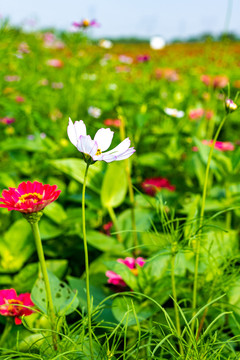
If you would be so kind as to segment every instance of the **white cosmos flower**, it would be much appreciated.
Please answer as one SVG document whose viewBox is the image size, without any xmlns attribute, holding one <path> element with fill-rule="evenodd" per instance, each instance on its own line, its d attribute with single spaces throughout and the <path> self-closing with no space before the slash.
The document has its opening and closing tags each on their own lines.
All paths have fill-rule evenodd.
<svg viewBox="0 0 240 360">
<path fill-rule="evenodd" d="M 164 111 L 166 114 L 177 118 L 182 118 L 184 115 L 185 114 L 184 111 L 175 109 L 167 108 L 165 108 Z"/>
<path fill-rule="evenodd" d="M 100 109 L 96 107 L 90 106 L 88 109 L 88 114 L 95 118 L 99 118 L 100 117 L 102 112 L 101 109 Z"/>
<path fill-rule="evenodd" d="M 102 128 L 97 131 L 92 141 L 91 137 L 86 133 L 86 126 L 82 120 L 73 122 L 69 117 L 69 123 L 67 131 L 70 140 L 73 145 L 82 153 L 91 157 L 93 161 L 98 161 L 102 160 L 106 162 L 118 161 L 121 160 L 126 159 L 132 155 L 136 151 L 132 146 L 130 149 L 130 141 L 128 137 L 112 150 L 105 152 L 104 151 L 108 149 L 111 144 L 114 132 L 108 128 L 106 129 Z"/>
</svg>

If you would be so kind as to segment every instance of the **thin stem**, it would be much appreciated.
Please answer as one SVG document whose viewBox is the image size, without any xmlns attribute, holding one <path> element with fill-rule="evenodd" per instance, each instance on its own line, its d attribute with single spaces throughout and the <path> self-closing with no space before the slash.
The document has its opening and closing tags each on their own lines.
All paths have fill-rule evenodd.
<svg viewBox="0 0 240 360">
<path fill-rule="evenodd" d="M 196 312 L 197 301 L 197 297 L 198 275 L 199 262 L 200 254 L 200 242 L 201 238 L 203 221 L 205 208 L 206 199 L 208 183 L 210 167 L 210 165 L 212 158 L 213 152 L 215 145 L 216 141 L 223 126 L 227 117 L 227 114 L 222 120 L 217 130 L 212 143 L 211 146 L 208 158 L 206 169 L 204 184 L 203 189 L 202 200 L 200 216 L 199 227 L 200 230 L 196 241 L 195 266 L 194 273 L 193 295 L 193 301 L 192 305 L 193 311 L 193 316 L 194 316 Z M 191 327 L 192 331 L 194 331 L 195 321 L 195 319 L 193 319 Z"/>
<path fill-rule="evenodd" d="M 91 360 L 93 360 L 94 359 L 93 354 L 92 333 L 91 326 L 91 304 L 90 295 L 89 274 L 89 268 L 88 251 L 87 244 L 86 231 L 86 227 L 85 206 L 85 197 L 86 183 L 89 166 L 88 162 L 85 170 L 83 186 L 82 191 L 82 223 L 83 241 L 84 245 L 85 263 L 86 283 L 87 308 L 88 316 L 88 326 L 89 340 L 89 344 Z"/>
<path fill-rule="evenodd" d="M 53 341 L 54 349 L 57 350 L 57 340 L 55 331 L 56 319 L 54 308 L 51 291 L 49 279 L 47 271 L 46 263 L 45 259 L 41 240 L 39 231 L 38 222 L 32 222 L 34 223 L 30 223 L 32 230 L 37 250 L 39 260 L 43 277 L 45 285 L 47 302 L 47 310 L 50 320 L 52 330 L 52 337 Z"/>
<path fill-rule="evenodd" d="M 175 253 L 173 253 L 171 259 L 171 278 L 172 290 L 174 302 L 174 307 L 176 323 L 176 327 L 177 331 L 178 339 L 180 353 L 183 357 L 184 354 L 183 349 L 180 338 L 181 336 L 181 329 L 180 322 L 179 311 L 177 303 L 177 295 L 175 279 L 175 275 L 174 271 L 175 265 L 175 260 L 176 256 Z"/>
<path fill-rule="evenodd" d="M 134 193 L 132 183 L 130 167 L 130 161 L 131 160 L 127 159 L 125 161 L 126 166 L 125 169 L 127 174 L 128 186 L 129 197 L 131 206 L 131 218 L 133 233 L 132 231 L 133 237 L 133 244 L 135 249 L 134 251 L 136 256 L 138 252 L 137 246 L 138 246 L 137 230 L 136 228 L 135 209 L 135 204 Z"/>
<path fill-rule="evenodd" d="M 0 348 L 4 347 L 6 339 L 7 339 L 11 330 L 13 322 L 11 321 L 13 320 L 8 318 L 3 332 L 1 336 L 0 343 Z"/>
<path fill-rule="evenodd" d="M 135 212 L 135 204 L 134 193 L 132 184 L 131 173 L 130 161 L 129 158 L 125 160 L 125 170 L 127 175 L 128 187 L 129 198 L 131 206 L 131 216 L 132 228 L 133 244 L 135 249 L 134 252 L 136 256 L 138 251 L 137 248 L 138 242 L 136 225 Z M 122 114 L 117 117 L 119 117 L 121 121 L 120 130 L 120 138 L 122 142 L 125 138 L 126 136 L 125 129 L 125 120 Z"/>
<path fill-rule="evenodd" d="M 228 212 L 227 210 L 226 217 L 226 227 L 229 231 L 231 228 L 232 216 L 232 212 L 230 209 Z M 226 198 L 228 201 L 228 207 L 231 199 L 231 193 L 229 188 L 229 184 L 227 182 L 225 191 L 226 193 Z"/>
<path fill-rule="evenodd" d="M 121 236 L 119 232 L 119 230 L 117 218 L 115 213 L 112 207 L 109 206 L 107 209 L 109 213 L 111 219 L 114 225 L 116 231 L 116 235 L 119 242 L 121 243 L 123 241 Z"/>
</svg>

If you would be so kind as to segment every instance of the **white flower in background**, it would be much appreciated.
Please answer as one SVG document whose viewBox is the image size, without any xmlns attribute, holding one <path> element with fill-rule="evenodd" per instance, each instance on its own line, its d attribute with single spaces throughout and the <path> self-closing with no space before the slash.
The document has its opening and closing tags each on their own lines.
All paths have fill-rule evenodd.
<svg viewBox="0 0 240 360">
<path fill-rule="evenodd" d="M 185 114 L 184 111 L 170 108 L 165 108 L 164 111 L 167 115 L 178 118 L 182 118 Z"/>
<path fill-rule="evenodd" d="M 164 48 L 165 46 L 165 41 L 162 37 L 158 36 L 155 36 L 150 39 L 150 47 L 154 50 L 160 50 Z"/>
<path fill-rule="evenodd" d="M 118 86 L 116 85 L 118 84 L 113 83 L 109 84 L 108 89 L 113 91 L 117 90 Z"/>
<path fill-rule="evenodd" d="M 102 112 L 101 109 L 100 109 L 96 107 L 90 106 L 88 109 L 88 114 L 95 118 L 99 118 L 100 117 Z"/>
<path fill-rule="evenodd" d="M 112 48 L 113 44 L 112 41 L 105 39 L 103 39 L 99 41 L 99 46 L 103 48 L 108 49 Z"/>
<path fill-rule="evenodd" d="M 71 142 L 79 151 L 83 153 L 84 159 L 88 163 L 89 159 L 93 161 L 104 161 L 108 163 L 113 161 L 117 161 L 126 159 L 130 157 L 136 150 L 132 147 L 130 149 L 130 141 L 128 137 L 112 150 L 105 152 L 104 151 L 108 149 L 111 144 L 114 132 L 108 128 L 106 129 L 102 128 L 97 131 L 92 141 L 91 137 L 86 133 L 86 126 L 82 120 L 73 122 L 69 117 L 69 123 L 67 131 L 69 138 Z"/>
</svg>

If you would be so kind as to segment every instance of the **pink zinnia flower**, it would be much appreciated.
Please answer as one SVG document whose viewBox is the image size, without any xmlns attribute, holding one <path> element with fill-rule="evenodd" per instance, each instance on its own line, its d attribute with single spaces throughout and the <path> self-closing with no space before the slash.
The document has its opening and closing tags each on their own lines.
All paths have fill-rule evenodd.
<svg viewBox="0 0 240 360">
<path fill-rule="evenodd" d="M 117 262 L 121 263 L 127 266 L 136 277 L 138 274 L 138 272 L 137 265 L 141 267 L 143 267 L 146 261 L 141 257 L 139 257 L 135 259 L 131 257 L 128 257 L 124 259 L 119 258 L 118 260 L 117 258 Z M 109 284 L 117 285 L 122 287 L 126 287 L 127 285 L 121 276 L 110 270 L 106 272 L 106 276 L 109 278 L 108 281 Z"/>
<path fill-rule="evenodd" d="M 148 195 L 153 196 L 159 191 L 162 189 L 166 189 L 170 191 L 175 191 L 175 186 L 171 185 L 167 179 L 165 178 L 160 177 L 156 177 L 154 178 L 150 178 L 145 180 L 141 185 L 143 189 Z"/>
<path fill-rule="evenodd" d="M 64 65 L 63 61 L 59 59 L 50 59 L 47 61 L 47 65 L 53 67 L 58 68 L 62 68 Z"/>
<path fill-rule="evenodd" d="M 14 210 L 24 213 L 31 213 L 40 211 L 46 207 L 46 206 L 54 201 L 60 196 L 61 190 L 57 190 L 57 185 L 45 185 L 35 180 L 32 184 L 29 180 L 28 182 L 23 182 L 16 188 L 9 188 L 9 190 L 3 190 L 2 195 L 0 207 L 9 209 L 7 211 Z"/>
<path fill-rule="evenodd" d="M 82 28 L 85 29 L 91 27 L 98 27 L 101 25 L 95 21 L 97 20 L 93 20 L 89 21 L 88 19 L 84 19 L 80 22 L 73 22 L 73 26 L 78 28 Z"/>
<path fill-rule="evenodd" d="M 235 149 L 234 145 L 230 142 L 226 142 L 216 141 L 214 148 L 220 151 L 233 151 Z M 213 140 L 202 140 L 202 143 L 205 145 L 211 146 L 213 142 Z"/>
<path fill-rule="evenodd" d="M 31 300 L 30 295 L 30 293 L 23 293 L 18 296 L 15 290 L 16 289 L 7 289 L 3 290 L 0 290 L 0 314 L 4 316 L 7 316 L 14 317 L 15 323 L 16 325 L 20 325 L 22 322 L 21 317 L 23 316 L 27 316 L 33 313 L 34 311 L 35 310 L 28 308 L 34 306 L 34 304 Z"/>
</svg>

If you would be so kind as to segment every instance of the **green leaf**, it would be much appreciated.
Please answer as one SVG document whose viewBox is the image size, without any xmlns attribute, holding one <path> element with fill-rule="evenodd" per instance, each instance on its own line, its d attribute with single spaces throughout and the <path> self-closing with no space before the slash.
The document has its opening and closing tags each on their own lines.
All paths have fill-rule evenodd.
<svg viewBox="0 0 240 360">
<path fill-rule="evenodd" d="M 39 229 L 41 237 L 42 240 L 51 239 L 57 237 L 63 233 L 63 229 L 61 227 L 57 226 L 48 220 L 46 219 L 42 219 L 39 225 Z"/>
<path fill-rule="evenodd" d="M 10 273 L 18 271 L 34 252 L 35 246 L 32 235 L 31 228 L 27 221 L 25 219 L 21 219 L 16 221 L 4 235 L 4 238 L 0 242 L 0 272 L 10 272 Z"/>
<path fill-rule="evenodd" d="M 83 183 L 85 171 L 86 169 L 86 163 L 82 160 L 74 158 L 69 158 L 67 159 L 53 160 L 49 163 L 59 170 L 64 173 L 81 183 Z M 92 190 L 98 193 L 100 193 L 103 166 L 102 162 L 99 161 L 89 167 L 87 179 L 87 186 Z"/>
<path fill-rule="evenodd" d="M 57 315 L 67 315 L 75 311 L 78 306 L 79 302 L 76 295 L 72 291 L 67 284 L 59 280 L 53 273 L 48 270 L 48 274 L 52 296 L 54 308 Z M 36 306 L 38 306 L 40 310 L 47 314 L 47 305 L 46 296 L 45 283 L 42 277 L 39 277 L 36 281 L 32 290 L 31 295 L 32 300 Z"/>
<path fill-rule="evenodd" d="M 18 292 L 30 292 L 33 287 L 35 282 L 37 279 L 39 271 L 39 267 L 40 267 L 39 263 L 30 263 L 32 264 L 28 264 L 16 275 L 14 277 L 12 285 L 16 290 Z M 62 278 L 66 271 L 68 266 L 68 261 L 66 260 L 47 260 L 46 263 L 48 270 L 52 271 L 57 277 Z"/>
<path fill-rule="evenodd" d="M 44 214 L 46 215 L 57 224 L 61 224 L 67 217 L 67 215 L 62 205 L 56 202 L 53 202 L 47 206 L 44 210 Z"/>
<path fill-rule="evenodd" d="M 114 315 L 118 321 L 129 326 L 138 324 L 137 323 L 145 320 L 154 314 L 158 310 L 153 304 L 148 302 L 143 299 L 139 300 L 129 296 L 119 296 L 113 300 L 112 310 Z"/>
<path fill-rule="evenodd" d="M 124 250 L 124 249 L 123 245 L 118 242 L 116 238 L 111 237 L 96 231 L 90 231 L 87 233 L 87 237 L 88 243 L 99 250 L 103 251 L 104 252 L 110 252 L 108 251 L 114 252 L 112 251 L 119 252 Z"/>
<path fill-rule="evenodd" d="M 101 191 L 101 201 L 103 206 L 107 208 L 113 208 L 117 207 L 124 201 L 127 191 L 128 184 L 126 171 L 122 164 L 117 162 L 115 163 L 111 163 L 108 167 L 105 175 L 103 181 Z"/>
</svg>

